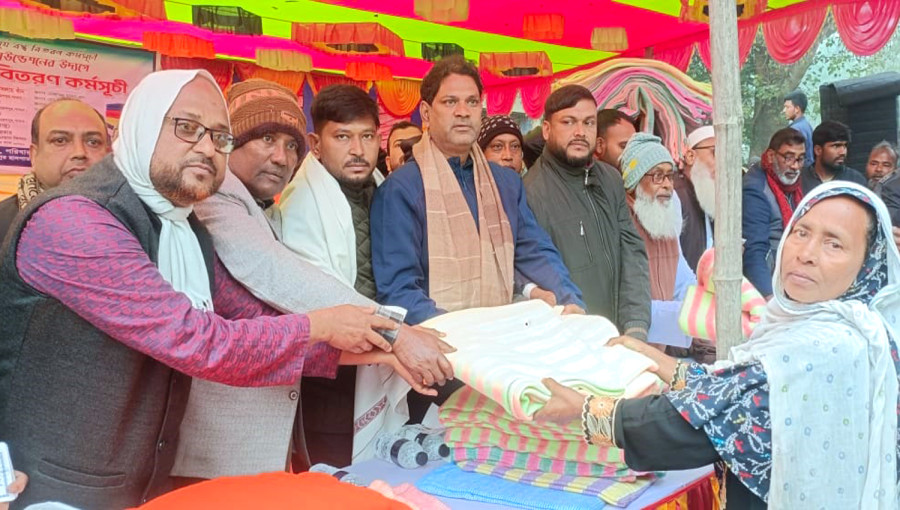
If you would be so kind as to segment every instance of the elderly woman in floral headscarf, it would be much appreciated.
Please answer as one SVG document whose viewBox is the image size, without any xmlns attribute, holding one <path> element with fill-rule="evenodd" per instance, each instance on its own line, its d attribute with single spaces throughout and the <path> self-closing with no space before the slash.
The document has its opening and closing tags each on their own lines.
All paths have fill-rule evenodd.
<svg viewBox="0 0 900 510">
<path fill-rule="evenodd" d="M 582 395 L 547 378 L 553 397 L 535 418 L 567 422 L 581 414 L 587 442 L 623 447 L 628 466 L 641 470 L 687 469 L 722 460 L 728 467 L 727 481 L 728 508 L 898 509 L 898 388 L 897 321 L 900 317 L 900 258 L 892 239 L 890 217 L 883 203 L 867 189 L 851 183 L 835 182 L 818 186 L 798 206 L 781 241 L 773 284 L 776 291 L 763 319 L 748 342 L 731 350 L 730 360 L 709 366 L 678 361 L 638 342 L 626 345 L 655 359 L 659 376 L 671 384 L 669 393 L 632 400 Z"/>
</svg>

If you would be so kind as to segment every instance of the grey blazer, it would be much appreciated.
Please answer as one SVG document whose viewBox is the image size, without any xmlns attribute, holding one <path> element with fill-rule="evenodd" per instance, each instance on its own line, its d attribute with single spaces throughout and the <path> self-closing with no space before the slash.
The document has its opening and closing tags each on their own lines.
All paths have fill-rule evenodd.
<svg viewBox="0 0 900 510">
<path fill-rule="evenodd" d="M 299 399 L 299 385 L 262 388 L 237 388 L 195 379 L 192 386 L 188 406 L 180 431 L 180 438 L 173 475 L 208 478 L 285 470 L 290 451 L 291 434 Z M 194 212 L 212 236 L 216 253 L 231 275 L 259 299 L 285 313 L 304 313 L 311 310 L 343 304 L 375 306 L 374 302 L 304 260 L 280 242 L 280 218 L 268 216 L 257 204 L 242 182 L 228 170 L 220 190 L 213 196 L 194 206 Z"/>
</svg>

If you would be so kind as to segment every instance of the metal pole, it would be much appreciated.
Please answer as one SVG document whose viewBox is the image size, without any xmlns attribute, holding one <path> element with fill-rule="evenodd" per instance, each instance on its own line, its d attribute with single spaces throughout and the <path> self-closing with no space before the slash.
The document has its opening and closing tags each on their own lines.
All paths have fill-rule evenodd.
<svg viewBox="0 0 900 510">
<path fill-rule="evenodd" d="M 709 5 L 712 67 L 711 72 L 713 96 L 713 120 L 716 137 L 716 204 L 715 227 L 715 265 L 713 279 L 716 291 L 716 315 L 717 359 L 726 359 L 732 347 L 742 343 L 741 313 L 742 249 L 741 243 L 742 189 L 741 155 L 742 121 L 740 74 L 737 43 L 738 37 L 735 0 L 710 0 Z"/>
</svg>

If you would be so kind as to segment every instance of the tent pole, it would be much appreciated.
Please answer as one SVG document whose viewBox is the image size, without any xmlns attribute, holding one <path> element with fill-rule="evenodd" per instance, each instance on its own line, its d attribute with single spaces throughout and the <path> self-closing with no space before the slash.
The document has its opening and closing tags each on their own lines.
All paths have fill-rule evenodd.
<svg viewBox="0 0 900 510">
<path fill-rule="evenodd" d="M 742 188 L 741 158 L 742 154 L 742 116 L 739 61 L 737 44 L 738 36 L 735 0 L 710 0 L 709 5 L 712 67 L 711 71 L 713 100 L 713 120 L 716 137 L 716 169 L 715 262 L 713 279 L 716 291 L 716 331 L 718 359 L 727 359 L 730 349 L 742 342 L 741 314 L 742 248 L 741 244 Z"/>
</svg>

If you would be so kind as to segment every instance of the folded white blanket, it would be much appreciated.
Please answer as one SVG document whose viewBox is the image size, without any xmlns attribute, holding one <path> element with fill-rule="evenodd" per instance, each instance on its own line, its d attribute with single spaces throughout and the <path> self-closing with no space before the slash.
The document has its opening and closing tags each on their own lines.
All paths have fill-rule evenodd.
<svg viewBox="0 0 900 510">
<path fill-rule="evenodd" d="M 561 315 L 562 307 L 553 308 L 539 300 L 531 300 L 499 307 L 468 309 L 439 316 L 426 321 L 421 325 L 446 333 L 445 341 L 458 350 L 448 355 L 457 377 L 498 403 L 517 419 L 529 421 L 551 396 L 540 380 L 549 376 L 563 384 L 586 392 L 616 396 L 636 396 L 659 384 L 659 378 L 647 370 L 655 365 L 649 358 L 621 346 L 606 347 L 607 340 L 620 335 L 615 326 L 605 318 L 593 315 Z"/>
</svg>

